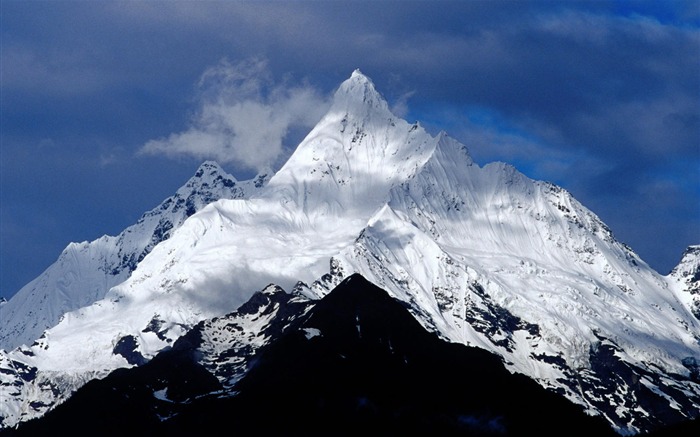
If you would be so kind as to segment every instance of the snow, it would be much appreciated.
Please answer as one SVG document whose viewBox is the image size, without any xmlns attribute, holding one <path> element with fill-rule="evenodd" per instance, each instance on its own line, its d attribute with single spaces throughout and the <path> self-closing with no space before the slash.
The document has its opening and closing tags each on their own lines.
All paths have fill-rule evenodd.
<svg viewBox="0 0 700 437">
<path fill-rule="evenodd" d="M 167 398 L 167 388 L 164 389 L 153 391 L 153 395 L 155 398 L 163 401 L 173 403 L 171 402 L 174 402 Z"/>
<path fill-rule="evenodd" d="M 319 329 L 315 328 L 304 328 L 303 330 L 305 334 L 304 334 L 306 339 L 309 340 L 316 337 L 321 336 L 321 332 Z"/>
</svg>

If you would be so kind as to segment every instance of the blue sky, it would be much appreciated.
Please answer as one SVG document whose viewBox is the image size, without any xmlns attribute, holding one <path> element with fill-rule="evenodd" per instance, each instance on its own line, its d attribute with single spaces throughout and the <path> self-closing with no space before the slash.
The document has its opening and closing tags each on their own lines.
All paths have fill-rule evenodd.
<svg viewBox="0 0 700 437">
<path fill-rule="evenodd" d="M 530 177 L 556 182 L 600 216 L 616 235 L 663 275 L 675 265 L 686 245 L 700 243 L 700 1 L 521 2 L 509 1 L 249 2 L 1 1 L 0 296 L 8 297 L 50 265 L 68 243 L 117 234 L 182 185 L 204 159 L 215 158 L 238 179 L 250 178 L 260 166 L 280 167 L 317 116 L 335 87 L 357 67 L 369 76 L 401 116 L 421 123 L 434 133 L 442 129 L 468 146 L 478 164 L 499 160 L 512 163 Z M 201 140 L 196 147 L 185 141 L 193 136 Z"/>
</svg>

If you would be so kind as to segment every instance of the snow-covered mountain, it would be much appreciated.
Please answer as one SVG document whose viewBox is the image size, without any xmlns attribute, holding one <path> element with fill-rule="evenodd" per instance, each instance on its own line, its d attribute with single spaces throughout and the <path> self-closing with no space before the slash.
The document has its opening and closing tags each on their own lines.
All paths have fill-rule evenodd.
<svg viewBox="0 0 700 437">
<path fill-rule="evenodd" d="M 198 169 L 193 177 L 172 196 L 144 215 L 134 224 L 116 236 L 104 236 L 94 241 L 69 244 L 56 261 L 39 276 L 21 289 L 7 302 L 0 307 L 0 349 L 10 350 L 23 344 L 30 345 L 48 328 L 54 326 L 65 313 L 91 304 L 103 298 L 109 289 L 127 279 L 138 264 L 157 244 L 166 239 L 190 216 L 207 204 L 220 199 L 247 198 L 266 183 L 268 175 L 262 174 L 253 180 L 240 182 L 225 172 L 214 162 L 205 162 Z"/>
<path fill-rule="evenodd" d="M 268 184 L 247 199 L 217 200 L 187 219 L 169 238 L 153 248 L 127 280 L 111 289 L 104 298 L 68 314 L 33 346 L 0 355 L 0 413 L 6 426 L 43 413 L 89 379 L 106 375 L 110 370 L 145 363 L 201 321 L 231 312 L 270 283 L 315 301 L 353 273 L 360 273 L 401 301 L 425 327 L 451 342 L 480 347 L 501 357 L 509 370 L 529 376 L 541 385 L 583 406 L 589 413 L 602 415 L 620 433 L 633 433 L 700 415 L 700 323 L 690 312 L 685 290 L 678 287 L 680 275 L 662 277 L 617 239 L 600 219 L 559 186 L 529 179 L 507 164 L 493 163 L 480 167 L 472 161 L 465 147 L 443 133 L 433 138 L 421 126 L 396 118 L 368 78 L 357 71 L 337 89 L 332 107 Z M 233 343 L 257 336 L 243 329 Z"/>
</svg>

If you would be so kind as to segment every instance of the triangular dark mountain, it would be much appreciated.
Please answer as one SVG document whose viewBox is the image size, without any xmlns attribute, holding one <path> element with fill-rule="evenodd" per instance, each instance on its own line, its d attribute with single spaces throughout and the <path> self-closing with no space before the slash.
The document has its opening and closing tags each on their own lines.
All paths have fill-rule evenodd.
<svg viewBox="0 0 700 437">
<path fill-rule="evenodd" d="M 356 273 L 346 279 L 312 309 L 301 326 L 264 350 L 238 388 L 240 394 L 233 400 L 237 410 L 244 409 L 248 430 L 253 431 L 263 424 L 272 433 L 310 434 L 321 435 L 367 433 L 377 435 L 405 435 L 409 433 L 479 435 L 561 435 L 560 423 L 567 423 L 567 435 L 598 435 L 613 434 L 604 421 L 585 415 L 581 408 L 543 389 L 525 376 L 509 374 L 498 357 L 483 350 L 446 342 L 424 329 L 401 303 Z M 275 417 L 275 421 L 266 421 L 264 417 Z"/>
<path fill-rule="evenodd" d="M 402 435 L 409 432 L 472 435 L 561 435 L 561 423 L 567 423 L 566 435 L 615 435 L 602 419 L 586 416 L 581 408 L 554 394 L 546 391 L 525 376 L 509 374 L 498 357 L 483 350 L 446 342 L 424 329 L 400 302 L 357 274 L 349 277 L 319 302 L 291 328 L 262 350 L 249 363 L 250 370 L 234 389 L 235 396 L 222 396 L 221 385 L 197 360 L 194 351 L 202 340 L 188 333 L 171 351 L 163 352 L 143 367 L 115 371 L 102 381 L 93 381 L 82 388 L 69 400 L 41 419 L 22 426 L 20 435 L 40 433 L 44 431 L 121 435 L 160 432 L 177 435 L 206 435 L 225 430 L 245 435 L 254 432 L 269 435 L 341 435 L 360 432 L 371 435 Z M 241 308 L 247 310 L 257 305 L 247 304 Z"/>
</svg>

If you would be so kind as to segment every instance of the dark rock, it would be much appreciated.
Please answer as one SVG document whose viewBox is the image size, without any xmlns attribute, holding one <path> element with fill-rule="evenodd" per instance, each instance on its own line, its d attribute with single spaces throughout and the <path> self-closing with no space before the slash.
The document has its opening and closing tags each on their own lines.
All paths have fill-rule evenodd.
<svg viewBox="0 0 700 437">
<path fill-rule="evenodd" d="M 138 341 L 133 335 L 127 335 L 119 339 L 113 350 L 113 354 L 120 355 L 126 359 L 129 364 L 138 366 L 146 363 L 147 361 L 137 349 L 138 347 Z"/>
</svg>

